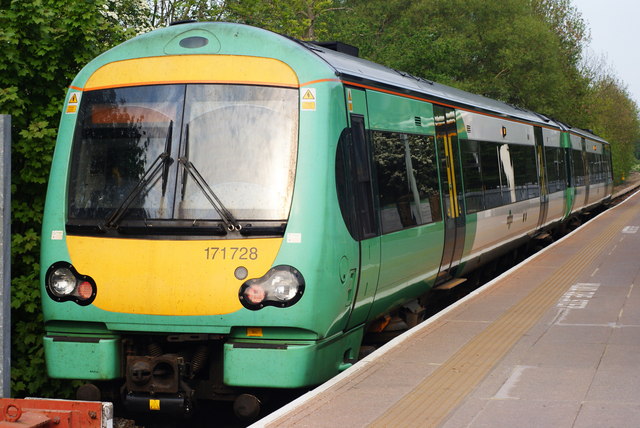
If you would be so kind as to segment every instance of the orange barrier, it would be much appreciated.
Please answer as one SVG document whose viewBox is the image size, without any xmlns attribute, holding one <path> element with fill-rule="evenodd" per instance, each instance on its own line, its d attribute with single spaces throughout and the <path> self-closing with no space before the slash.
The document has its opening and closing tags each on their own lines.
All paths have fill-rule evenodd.
<svg viewBox="0 0 640 428">
<path fill-rule="evenodd" d="M 0 398 L 0 428 L 54 428 L 104 428 L 113 426 L 113 407 L 112 403 L 30 398 L 22 399 Z"/>
</svg>

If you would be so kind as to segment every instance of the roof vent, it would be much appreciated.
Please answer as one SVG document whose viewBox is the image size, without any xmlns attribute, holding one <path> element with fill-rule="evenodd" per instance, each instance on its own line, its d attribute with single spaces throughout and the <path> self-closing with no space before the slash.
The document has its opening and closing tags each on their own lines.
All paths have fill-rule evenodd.
<svg viewBox="0 0 640 428">
<path fill-rule="evenodd" d="M 347 54 L 355 57 L 359 57 L 359 48 L 345 43 L 336 41 L 332 42 L 319 42 L 313 41 L 309 43 L 311 43 L 318 46 L 335 51 Z"/>
</svg>

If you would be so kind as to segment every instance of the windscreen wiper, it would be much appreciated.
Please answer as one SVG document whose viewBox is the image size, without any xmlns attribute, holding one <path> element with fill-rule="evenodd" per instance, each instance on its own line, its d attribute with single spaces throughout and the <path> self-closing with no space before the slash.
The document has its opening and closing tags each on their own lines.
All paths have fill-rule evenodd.
<svg viewBox="0 0 640 428">
<path fill-rule="evenodd" d="M 132 203 L 155 178 L 163 167 L 170 165 L 173 161 L 168 152 L 163 152 L 157 157 L 151 165 L 144 173 L 142 177 L 135 186 L 129 193 L 117 209 L 114 210 L 106 219 L 103 227 L 111 228 L 115 228 Z"/>
<path fill-rule="evenodd" d="M 168 180 L 168 176 L 170 167 L 173 162 L 172 158 L 170 161 L 166 161 L 162 164 L 164 165 L 162 177 L 162 195 L 164 198 L 166 191 Z M 173 126 L 173 121 L 171 121 L 169 125 L 167 136 L 165 143 L 165 148 L 164 153 L 169 154 L 171 153 L 172 138 Z"/>
<path fill-rule="evenodd" d="M 105 219 L 105 223 L 98 228 L 103 229 L 104 227 L 111 228 L 115 228 L 124 214 L 132 203 L 155 178 L 161 169 L 163 169 L 162 196 L 165 196 L 166 190 L 169 167 L 174 162 L 170 156 L 172 139 L 173 125 L 173 120 L 169 125 L 165 142 L 165 151 L 159 155 L 145 172 L 134 188 L 129 193 L 120 205 Z"/>
<path fill-rule="evenodd" d="M 207 199 L 219 215 L 226 226 L 228 231 L 241 230 L 241 226 L 230 212 L 222 203 L 191 161 L 190 161 L 185 157 L 179 157 L 178 161 L 184 168 L 187 173 L 192 177 Z"/>
</svg>

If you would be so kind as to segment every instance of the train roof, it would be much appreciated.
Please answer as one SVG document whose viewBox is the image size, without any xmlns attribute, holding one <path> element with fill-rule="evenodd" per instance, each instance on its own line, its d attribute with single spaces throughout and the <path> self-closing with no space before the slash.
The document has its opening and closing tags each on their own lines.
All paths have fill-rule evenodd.
<svg viewBox="0 0 640 428">
<path fill-rule="evenodd" d="M 560 124 L 549 118 L 529 110 L 524 109 L 496 100 L 418 77 L 357 57 L 306 42 L 300 42 L 306 47 L 320 57 L 335 70 L 337 75 L 347 80 L 354 79 L 354 83 L 363 83 L 372 82 L 393 88 L 398 92 L 412 93 L 414 97 L 418 93 L 426 99 L 482 111 L 500 116 L 503 116 L 561 129 Z"/>
<path fill-rule="evenodd" d="M 447 103 L 495 114 L 559 129 L 563 131 L 574 133 L 580 136 L 606 144 L 610 144 L 606 140 L 596 135 L 592 131 L 576 128 L 538 113 L 483 96 L 467 92 L 456 88 L 431 81 L 354 56 L 308 42 L 300 42 L 324 60 L 342 77 L 347 79 L 354 78 L 356 82 L 374 82 L 404 91 L 422 94 L 425 98 L 438 102 Z"/>
<path fill-rule="evenodd" d="M 574 128 L 568 125 L 564 124 L 563 124 L 566 131 L 577 135 L 583 137 L 596 141 L 600 142 L 604 144 L 609 144 L 607 141 L 593 133 L 592 131 L 578 128 Z"/>
</svg>

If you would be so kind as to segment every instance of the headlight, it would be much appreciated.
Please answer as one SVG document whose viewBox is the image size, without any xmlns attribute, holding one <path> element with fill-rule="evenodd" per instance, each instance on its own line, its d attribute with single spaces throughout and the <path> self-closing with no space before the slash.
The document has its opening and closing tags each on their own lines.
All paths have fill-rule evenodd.
<svg viewBox="0 0 640 428">
<path fill-rule="evenodd" d="M 304 291 L 304 279 L 298 270 L 290 266 L 281 265 L 270 269 L 263 277 L 249 280 L 242 285 L 239 291 L 239 298 L 244 307 L 253 310 L 257 310 L 267 306 L 287 307 L 292 305 L 299 301 Z"/>
<path fill-rule="evenodd" d="M 48 284 L 54 294 L 59 297 L 67 296 L 71 294 L 74 290 L 76 286 L 77 281 L 75 275 L 71 271 L 71 270 L 65 267 L 60 267 L 53 271 L 49 278 Z"/>
<path fill-rule="evenodd" d="M 97 288 L 95 282 L 91 277 L 84 275 L 78 273 L 72 265 L 66 262 L 57 262 L 49 267 L 45 277 L 45 288 L 50 298 L 58 302 L 73 301 L 82 306 L 89 305 L 95 299 L 97 292 Z"/>
</svg>

